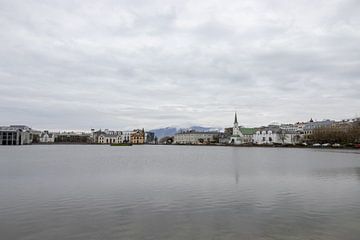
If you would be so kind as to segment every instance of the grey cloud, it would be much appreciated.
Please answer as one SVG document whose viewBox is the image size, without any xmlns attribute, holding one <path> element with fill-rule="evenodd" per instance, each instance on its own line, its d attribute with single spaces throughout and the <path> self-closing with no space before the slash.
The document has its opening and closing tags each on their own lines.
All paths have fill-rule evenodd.
<svg viewBox="0 0 360 240">
<path fill-rule="evenodd" d="M 157 127 L 192 124 L 224 127 L 231 124 L 234 110 L 238 111 L 241 124 L 248 126 L 264 125 L 273 121 L 282 122 L 292 122 L 306 120 L 311 117 L 318 119 L 352 117 L 359 114 L 360 94 L 360 38 L 358 9 L 359 1 L 319 1 L 310 6 L 306 0 L 287 2 L 276 0 L 264 1 L 150 1 L 139 0 L 105 1 L 0 1 L 0 120 L 0 124 L 24 123 L 37 128 L 67 129 L 112 128 L 130 129 L 136 127 L 153 128 Z"/>
</svg>

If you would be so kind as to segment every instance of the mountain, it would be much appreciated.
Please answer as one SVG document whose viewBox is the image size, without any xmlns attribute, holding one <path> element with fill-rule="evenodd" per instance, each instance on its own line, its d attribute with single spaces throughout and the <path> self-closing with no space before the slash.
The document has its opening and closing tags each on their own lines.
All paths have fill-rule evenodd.
<svg viewBox="0 0 360 240">
<path fill-rule="evenodd" d="M 159 139 L 166 136 L 173 136 L 177 133 L 182 131 L 186 131 L 193 130 L 199 132 L 219 131 L 223 130 L 220 128 L 207 127 L 197 126 L 192 126 L 188 128 L 182 128 L 170 127 L 154 129 L 150 130 L 150 132 L 154 132 L 155 136 Z"/>
<path fill-rule="evenodd" d="M 174 136 L 177 131 L 177 128 L 173 127 L 165 127 L 167 128 L 163 128 L 153 129 L 149 131 L 152 132 L 153 132 L 158 139 L 160 139 L 166 136 Z"/>
</svg>

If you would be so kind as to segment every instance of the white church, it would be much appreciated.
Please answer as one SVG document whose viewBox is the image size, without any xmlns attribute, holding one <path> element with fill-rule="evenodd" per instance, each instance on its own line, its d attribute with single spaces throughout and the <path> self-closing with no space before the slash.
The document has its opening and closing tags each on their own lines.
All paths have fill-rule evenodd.
<svg viewBox="0 0 360 240">
<path fill-rule="evenodd" d="M 279 125 L 270 125 L 266 127 L 254 128 L 248 128 L 240 127 L 237 120 L 237 113 L 235 113 L 235 116 L 232 135 L 229 141 L 229 144 L 237 145 L 244 144 L 249 144 L 249 143 L 261 145 L 266 144 L 264 145 L 281 144 L 295 144 L 300 142 L 300 136 L 298 131 L 292 131 L 286 128 L 286 125 L 281 126 Z"/>
<path fill-rule="evenodd" d="M 234 121 L 233 132 L 229 142 L 229 144 L 239 145 L 240 144 L 252 143 L 253 141 L 253 135 L 255 134 L 256 130 L 257 129 L 251 128 L 244 128 L 239 126 L 238 124 L 237 117 L 237 113 L 235 113 L 235 117 Z"/>
</svg>

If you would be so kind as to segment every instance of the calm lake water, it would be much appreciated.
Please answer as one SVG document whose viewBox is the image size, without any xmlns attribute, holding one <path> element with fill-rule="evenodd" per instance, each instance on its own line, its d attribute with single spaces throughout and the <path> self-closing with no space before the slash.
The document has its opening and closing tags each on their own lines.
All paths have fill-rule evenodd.
<svg viewBox="0 0 360 240">
<path fill-rule="evenodd" d="M 87 239 L 240 239 L 342 239 L 360 240 L 360 151 L 339 150 L 211 147 L 179 146 L 143 146 L 121 147 L 78 145 L 22 146 L 0 147 L 0 239 L 8 240 L 25 239 Z"/>
</svg>

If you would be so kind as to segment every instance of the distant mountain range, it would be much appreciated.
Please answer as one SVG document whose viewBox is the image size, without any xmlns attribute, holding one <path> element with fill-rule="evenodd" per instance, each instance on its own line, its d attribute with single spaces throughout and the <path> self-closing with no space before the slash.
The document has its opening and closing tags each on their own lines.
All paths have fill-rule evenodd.
<svg viewBox="0 0 360 240">
<path fill-rule="evenodd" d="M 196 126 L 192 126 L 188 128 L 168 127 L 149 130 L 152 132 L 154 132 L 155 136 L 159 139 L 166 136 L 173 136 L 177 133 L 182 131 L 186 131 L 193 130 L 199 132 L 219 131 L 223 130 L 220 128 Z"/>
</svg>

